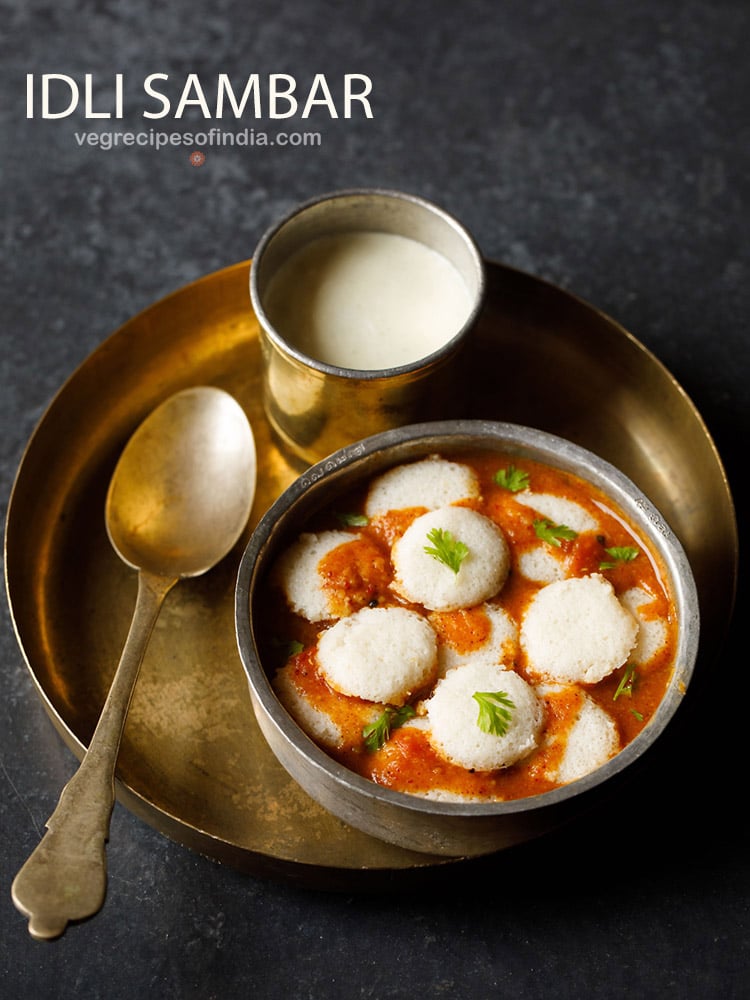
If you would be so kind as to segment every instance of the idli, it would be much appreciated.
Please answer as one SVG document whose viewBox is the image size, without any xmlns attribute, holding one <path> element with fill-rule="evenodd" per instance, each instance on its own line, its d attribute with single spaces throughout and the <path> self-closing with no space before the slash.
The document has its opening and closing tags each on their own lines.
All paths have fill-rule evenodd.
<svg viewBox="0 0 750 1000">
<path fill-rule="evenodd" d="M 289 664 L 277 671 L 274 678 L 273 685 L 277 697 L 286 710 L 304 731 L 317 741 L 326 747 L 333 748 L 340 746 L 342 742 L 342 730 L 329 714 L 314 705 L 306 694 L 295 682 L 294 670 Z"/>
<path fill-rule="evenodd" d="M 518 570 L 527 580 L 537 583 L 551 583 L 565 578 L 566 572 L 565 556 L 558 549 L 554 549 L 545 544 L 541 543 L 521 553 L 518 558 Z"/>
<path fill-rule="evenodd" d="M 375 479 L 369 489 L 365 503 L 365 512 L 368 517 L 374 517 L 395 510 L 414 508 L 432 509 L 478 498 L 480 494 L 479 480 L 475 472 L 466 465 L 434 456 L 413 463 L 396 466 Z"/>
<path fill-rule="evenodd" d="M 579 503 L 554 494 L 536 493 L 529 491 L 515 494 L 514 499 L 519 503 L 532 509 L 557 525 L 564 525 L 578 533 L 597 530 L 600 523 Z"/>
<path fill-rule="evenodd" d="M 448 506 L 432 511 L 418 517 L 394 544 L 391 554 L 394 571 L 393 589 L 407 600 L 434 611 L 447 611 L 473 606 L 495 595 L 505 582 L 510 564 L 510 553 L 503 532 L 490 518 L 470 508 Z M 459 557 L 452 567 L 449 563 L 449 557 L 459 551 Z M 442 559 L 434 553 L 443 548 Z"/>
<path fill-rule="evenodd" d="M 638 638 L 635 646 L 630 656 L 632 662 L 639 665 L 645 665 L 657 655 L 666 645 L 668 636 L 667 624 L 661 617 L 649 617 L 646 612 L 648 605 L 653 603 L 654 597 L 641 587 L 633 587 L 621 594 L 621 601 L 637 620 L 639 625 Z"/>
<path fill-rule="evenodd" d="M 537 746 L 543 721 L 542 704 L 531 686 L 513 671 L 483 663 L 470 663 L 452 670 L 435 685 L 434 693 L 425 703 L 430 726 L 430 740 L 437 752 L 451 762 L 467 769 L 490 770 L 505 768 L 526 756 Z M 501 706 L 507 714 L 503 721 L 506 730 L 501 733 L 485 731 L 479 724 L 480 703 L 475 696 L 502 696 Z"/>
<path fill-rule="evenodd" d="M 338 546 L 349 543 L 356 537 L 348 532 L 332 530 L 318 533 L 302 533 L 280 557 L 274 567 L 273 580 L 282 589 L 290 609 L 310 622 L 322 621 L 335 616 L 335 612 L 319 571 L 321 560 Z"/>
<path fill-rule="evenodd" d="M 585 577 L 565 579 L 543 586 L 532 599 L 523 618 L 520 634 L 521 645 L 526 654 L 528 672 L 537 678 L 558 683 L 597 683 L 624 663 L 635 645 L 638 632 L 638 623 L 619 601 L 611 584 L 598 573 Z"/>
<path fill-rule="evenodd" d="M 438 656 L 439 672 L 443 677 L 449 669 L 471 662 L 482 662 L 490 665 L 509 664 L 515 657 L 518 641 L 518 628 L 506 610 L 496 605 L 483 603 L 471 609 L 460 609 L 449 612 L 435 612 L 429 618 L 438 636 Z"/>
<path fill-rule="evenodd" d="M 620 750 L 620 741 L 617 725 L 612 717 L 588 695 L 580 689 L 558 688 L 567 699 L 573 695 L 577 704 L 572 723 L 563 736 L 564 749 L 558 762 L 548 775 L 550 779 L 562 783 L 568 783 L 578 779 L 600 767 Z M 540 694 L 547 694 L 551 697 L 555 697 L 555 688 L 540 688 Z"/>
<path fill-rule="evenodd" d="M 283 590 L 289 607 L 308 621 L 315 622 L 342 617 L 380 598 L 387 591 L 390 578 L 390 568 L 387 551 L 374 541 L 362 534 L 336 530 L 330 530 L 317 533 L 304 533 L 284 552 L 274 568 L 274 580 Z M 341 548 L 341 553 L 337 553 L 331 565 L 331 555 Z"/>
<path fill-rule="evenodd" d="M 322 633 L 318 641 L 317 654 L 319 670 L 330 686 L 343 694 L 385 704 L 402 705 L 434 679 L 437 668 L 437 637 L 426 619 L 417 613 L 404 608 L 390 607 L 364 608 L 348 617 L 341 619 Z"/>
</svg>

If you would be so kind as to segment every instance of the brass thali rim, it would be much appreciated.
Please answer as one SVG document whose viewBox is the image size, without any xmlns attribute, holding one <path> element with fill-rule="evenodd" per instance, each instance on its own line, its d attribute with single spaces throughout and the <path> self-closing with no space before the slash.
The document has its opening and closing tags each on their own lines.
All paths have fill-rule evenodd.
<svg viewBox="0 0 750 1000">
<path fill-rule="evenodd" d="M 160 396 L 194 382 L 197 373 L 202 380 L 222 382 L 221 365 L 233 360 L 248 340 L 243 318 L 237 319 L 240 308 L 251 309 L 246 285 L 250 261 L 242 261 L 196 279 L 140 311 L 105 339 L 63 383 L 39 420 L 23 452 L 9 498 L 4 543 L 5 588 L 15 635 L 37 692 L 48 715 L 66 744 L 79 759 L 85 751 L 85 735 L 49 689 L 41 663 L 39 636 L 30 636 L 29 614 L 22 601 L 34 590 L 29 578 L 34 568 L 22 558 L 16 539 L 29 529 L 23 524 L 33 482 L 33 466 L 50 436 L 50 424 L 58 420 L 63 435 L 68 417 L 75 430 L 76 393 L 94 390 L 95 377 L 112 366 L 130 338 L 142 347 L 159 317 L 172 313 L 189 323 L 189 308 L 210 301 L 212 309 L 222 292 L 231 292 L 233 305 L 221 319 L 222 355 L 218 360 L 195 335 L 196 345 L 175 333 L 167 346 L 156 345 L 144 364 L 153 374 L 147 394 L 138 402 L 139 418 Z M 185 816 L 159 799 L 153 788 L 134 787 L 126 778 L 118 781 L 118 798 L 127 809 L 170 838 L 198 852 L 251 873 L 328 887 L 368 881 L 381 872 L 433 869 L 454 861 L 397 849 L 371 854 L 368 841 L 358 842 L 344 863 L 325 863 L 316 858 L 278 853 L 266 845 L 255 847 Z M 721 528 L 726 577 L 723 586 L 723 613 L 712 604 L 707 640 L 718 646 L 731 620 L 737 577 L 737 528 L 733 501 L 723 464 L 702 416 L 674 377 L 651 351 L 604 312 L 550 283 L 504 265 L 488 262 L 489 284 L 519 293 L 516 308 L 526 316 L 525 296 L 530 300 L 528 324 L 534 326 L 536 300 L 551 300 L 555 307 L 578 312 L 622 352 L 625 364 L 637 365 L 659 384 L 682 419 L 689 418 L 693 437 L 703 450 L 705 463 L 712 473 L 711 488 L 722 509 Z M 108 464 L 134 421 L 133 405 L 125 392 L 123 401 L 113 403 L 112 423 L 81 459 L 97 469 Z M 159 367 L 160 358 L 176 344 L 178 357 L 187 362 L 182 372 L 164 374 Z M 301 470 L 283 466 L 276 494 Z M 262 496 L 254 523 L 276 496 Z M 494 330 L 486 343 L 481 348 L 494 352 Z M 333 833 L 346 841 L 349 831 L 337 829 Z M 67 515 L 61 498 L 58 518 Z M 135 380 L 140 357 L 129 377 Z M 690 557 L 692 547 L 681 538 Z"/>
</svg>

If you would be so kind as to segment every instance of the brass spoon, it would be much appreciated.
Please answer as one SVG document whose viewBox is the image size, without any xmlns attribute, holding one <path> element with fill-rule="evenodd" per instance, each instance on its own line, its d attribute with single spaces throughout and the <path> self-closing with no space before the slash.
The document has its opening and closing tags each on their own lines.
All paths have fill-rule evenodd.
<svg viewBox="0 0 750 1000">
<path fill-rule="evenodd" d="M 47 833 L 16 876 L 11 889 L 15 905 L 29 920 L 29 933 L 39 940 L 61 936 L 69 921 L 85 919 L 100 910 L 107 890 L 106 844 L 115 796 L 114 772 L 123 729 L 140 665 L 165 596 L 180 579 L 203 574 L 226 555 L 239 538 L 248 519 L 255 491 L 256 459 L 253 432 L 239 404 L 224 391 L 211 387 L 195 387 L 176 393 L 156 408 L 135 432 L 122 453 L 110 483 L 105 510 L 107 531 L 112 545 L 123 560 L 138 571 L 137 599 L 131 626 L 100 719 L 80 767 L 62 791 L 58 805 L 46 825 Z"/>
</svg>

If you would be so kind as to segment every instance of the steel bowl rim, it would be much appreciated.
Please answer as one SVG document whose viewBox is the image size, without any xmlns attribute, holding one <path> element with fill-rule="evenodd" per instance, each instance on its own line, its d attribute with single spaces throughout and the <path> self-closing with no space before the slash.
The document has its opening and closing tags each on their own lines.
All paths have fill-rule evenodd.
<svg viewBox="0 0 750 1000">
<path fill-rule="evenodd" d="M 698 595 L 692 571 L 682 544 L 649 498 L 616 466 L 580 445 L 552 433 L 528 426 L 498 421 L 467 419 L 412 424 L 377 434 L 343 448 L 310 467 L 291 484 L 266 511 L 253 532 L 240 560 L 235 593 L 235 627 L 238 650 L 254 702 L 288 745 L 327 780 L 368 800 L 379 801 L 412 813 L 453 818 L 497 818 L 551 808 L 589 792 L 620 774 L 652 747 L 677 712 L 693 674 L 698 651 L 699 625 Z M 252 589 L 284 531 L 285 520 L 301 499 L 318 489 L 318 483 L 334 483 L 363 464 L 365 459 L 381 451 L 383 470 L 399 460 L 384 458 L 394 447 L 412 445 L 424 456 L 433 449 L 469 447 L 483 442 L 495 442 L 500 450 L 512 446 L 545 453 L 528 456 L 573 472 L 605 490 L 633 517 L 633 508 L 655 527 L 661 542 L 650 531 L 648 537 L 665 562 L 681 615 L 675 671 L 653 718 L 635 739 L 604 764 L 587 775 L 550 791 L 514 800 L 486 802 L 452 802 L 429 799 L 381 786 L 359 775 L 333 759 L 311 739 L 282 706 L 274 692 L 259 656 L 252 627 L 251 602 Z"/>
</svg>

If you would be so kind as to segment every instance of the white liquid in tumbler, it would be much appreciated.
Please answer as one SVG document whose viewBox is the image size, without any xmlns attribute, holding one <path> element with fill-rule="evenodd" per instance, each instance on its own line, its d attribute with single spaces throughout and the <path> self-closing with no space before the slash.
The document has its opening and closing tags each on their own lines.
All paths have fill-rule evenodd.
<svg viewBox="0 0 750 1000">
<path fill-rule="evenodd" d="M 407 365 L 435 352 L 460 331 L 470 314 L 472 302 L 468 288 L 458 271 L 445 257 L 416 240 L 390 233 L 361 231 L 319 237 L 292 254 L 270 281 L 264 305 L 271 323 L 285 340 L 309 357 L 339 367 L 361 370 L 377 370 Z"/>
</svg>

